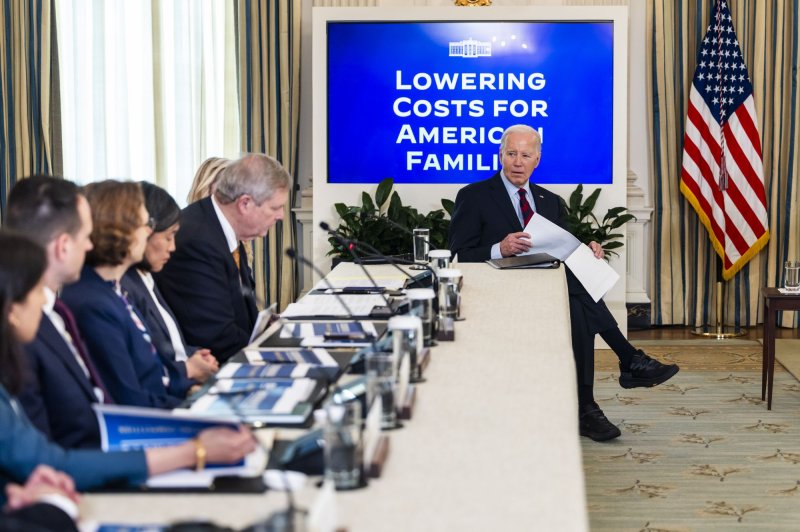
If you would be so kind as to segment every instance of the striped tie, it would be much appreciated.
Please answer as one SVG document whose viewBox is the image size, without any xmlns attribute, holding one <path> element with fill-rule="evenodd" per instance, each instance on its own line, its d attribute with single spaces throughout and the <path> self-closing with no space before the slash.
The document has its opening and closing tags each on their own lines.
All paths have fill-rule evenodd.
<svg viewBox="0 0 800 532">
<path fill-rule="evenodd" d="M 520 200 L 520 205 L 521 211 L 523 218 L 523 227 L 527 226 L 534 213 L 527 199 L 526 194 L 526 190 L 522 188 L 518 189 L 518 193 Z"/>
</svg>

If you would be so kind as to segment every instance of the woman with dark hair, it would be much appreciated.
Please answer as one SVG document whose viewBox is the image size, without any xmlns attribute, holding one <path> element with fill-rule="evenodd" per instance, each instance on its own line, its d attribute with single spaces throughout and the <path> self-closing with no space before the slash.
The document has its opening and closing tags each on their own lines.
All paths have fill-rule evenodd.
<svg viewBox="0 0 800 532">
<path fill-rule="evenodd" d="M 141 182 L 146 209 L 154 223 L 153 232 L 148 239 L 142 261 L 129 269 L 122 279 L 121 283 L 130 300 L 144 318 L 153 342 L 163 362 L 170 372 L 170 387 L 186 393 L 192 385 L 204 382 L 219 369 L 218 363 L 209 350 L 187 346 L 176 318 L 155 283 L 152 273 L 160 271 L 175 249 L 175 233 L 179 230 L 180 209 L 168 192 L 158 186 L 145 182 Z"/>
<path fill-rule="evenodd" d="M 0 230 L 0 311 L 0 447 L 0 507 L 4 504 L 7 483 L 25 483 L 39 464 L 47 465 L 72 477 L 78 490 L 85 490 L 109 484 L 141 484 L 151 475 L 161 474 L 175 469 L 194 467 L 208 463 L 236 463 L 256 447 L 251 433 L 245 429 L 234 431 L 224 428 L 213 428 L 202 431 L 195 440 L 176 445 L 142 451 L 118 452 L 104 452 L 97 450 L 66 450 L 51 442 L 32 425 L 12 395 L 12 391 L 20 388 L 22 382 L 19 370 L 21 366 L 20 345 L 34 339 L 41 317 L 45 298 L 43 277 L 46 261 L 44 250 L 27 238 Z"/>
<path fill-rule="evenodd" d="M 79 281 L 63 289 L 62 298 L 75 316 L 81 335 L 114 402 L 125 405 L 164 408 L 175 408 L 186 398 L 186 391 L 172 387 L 169 372 L 160 359 L 148 328 L 121 288 L 120 281 L 127 270 L 142 260 L 147 242 L 153 228 L 153 221 L 145 208 L 142 188 L 138 183 L 107 180 L 85 186 L 85 195 L 91 207 L 93 227 L 91 237 L 94 248 L 87 253 L 86 262 Z"/>
</svg>

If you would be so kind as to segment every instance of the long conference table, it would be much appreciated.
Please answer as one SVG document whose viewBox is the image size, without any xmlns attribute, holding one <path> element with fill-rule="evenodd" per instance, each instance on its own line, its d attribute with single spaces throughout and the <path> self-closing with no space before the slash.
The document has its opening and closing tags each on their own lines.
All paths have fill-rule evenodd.
<svg viewBox="0 0 800 532">
<path fill-rule="evenodd" d="M 577 402 L 575 368 L 571 348 L 567 289 L 563 270 L 496 270 L 485 264 L 457 264 L 463 273 L 462 314 L 466 320 L 457 322 L 455 342 L 440 342 L 433 348 L 424 383 L 419 384 L 413 417 L 402 429 L 390 431 L 390 452 L 380 479 L 372 479 L 366 489 L 335 493 L 339 525 L 351 531 L 539 530 L 588 531 L 588 524 L 581 450 L 577 426 Z M 89 494 L 83 497 L 81 509 L 84 522 L 127 524 L 162 523 L 190 519 L 207 519 L 221 525 L 241 528 L 286 507 L 286 494 L 268 491 L 261 495 L 217 494 Z M 318 491 L 312 482 L 295 497 L 300 507 L 312 507 Z M 358 278 L 363 275 L 349 264 L 339 266 L 328 275 L 332 279 Z M 390 265 L 368 266 L 378 281 L 397 275 Z"/>
</svg>

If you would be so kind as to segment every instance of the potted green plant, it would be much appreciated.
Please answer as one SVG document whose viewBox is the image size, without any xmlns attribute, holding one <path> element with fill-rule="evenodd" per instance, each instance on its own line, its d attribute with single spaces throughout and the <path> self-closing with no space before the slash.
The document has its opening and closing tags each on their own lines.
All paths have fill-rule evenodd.
<svg viewBox="0 0 800 532">
<path fill-rule="evenodd" d="M 385 178 L 379 183 L 373 197 L 365 191 L 361 193 L 361 205 L 348 205 L 338 202 L 334 206 L 340 220 L 336 231 L 348 239 L 355 240 L 369 244 L 385 255 L 396 256 L 409 253 L 411 246 L 411 236 L 396 226 L 412 230 L 416 228 L 428 228 L 430 232 L 430 240 L 433 247 L 440 249 L 446 248 L 451 214 L 454 204 L 451 200 L 441 199 L 443 209 L 437 209 L 425 214 L 420 213 L 416 208 L 403 204 L 397 191 L 393 190 L 394 183 L 392 178 Z M 335 260 L 351 260 L 350 252 L 334 237 L 328 237 L 332 249 L 327 253 Z"/>
<path fill-rule="evenodd" d="M 584 201 L 583 194 L 583 185 L 579 185 L 570 195 L 569 201 L 566 205 L 567 214 L 566 221 L 567 229 L 581 241 L 586 244 L 592 241 L 597 241 L 602 247 L 608 259 L 613 255 L 618 255 L 617 250 L 624 245 L 622 241 L 616 240 L 624 237 L 623 233 L 614 232 L 626 223 L 636 219 L 633 215 L 625 212 L 627 207 L 615 207 L 608 210 L 601 221 L 595 216 L 594 211 L 601 189 L 597 187 Z"/>
</svg>

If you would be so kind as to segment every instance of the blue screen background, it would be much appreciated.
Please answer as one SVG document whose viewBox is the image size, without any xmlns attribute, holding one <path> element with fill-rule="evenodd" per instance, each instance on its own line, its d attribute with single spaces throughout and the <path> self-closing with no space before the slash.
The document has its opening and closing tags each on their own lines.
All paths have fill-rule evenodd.
<svg viewBox="0 0 800 532">
<path fill-rule="evenodd" d="M 414 143 L 397 140 L 404 125 L 410 126 L 416 137 L 417 128 L 469 127 L 490 129 L 524 123 L 543 131 L 542 160 L 532 179 L 541 184 L 611 184 L 613 151 L 613 22 L 329 22 L 327 27 L 328 77 L 328 183 L 376 183 L 388 176 L 398 183 L 468 183 L 492 176 L 499 143 Z M 455 89 L 399 90 L 396 71 L 402 71 L 401 84 L 411 84 L 415 74 L 507 73 L 520 74 L 542 73 L 545 83 L 541 89 L 463 90 L 459 85 Z M 455 115 L 455 107 L 450 106 L 450 116 L 396 116 L 393 107 L 397 98 L 416 100 L 481 100 L 484 116 L 470 117 L 465 104 L 460 117 Z M 499 100 L 545 101 L 547 116 L 514 116 L 507 111 L 495 116 L 494 103 Z M 491 43 L 491 57 L 449 57 L 449 43 L 470 39 Z M 444 155 L 463 155 L 463 167 L 444 171 Z M 409 152 L 420 151 L 419 164 L 408 165 Z M 423 167 L 432 156 L 442 169 Z M 482 157 L 482 167 L 478 168 L 477 156 Z M 466 155 L 472 156 L 472 169 Z"/>
</svg>

